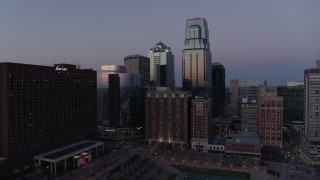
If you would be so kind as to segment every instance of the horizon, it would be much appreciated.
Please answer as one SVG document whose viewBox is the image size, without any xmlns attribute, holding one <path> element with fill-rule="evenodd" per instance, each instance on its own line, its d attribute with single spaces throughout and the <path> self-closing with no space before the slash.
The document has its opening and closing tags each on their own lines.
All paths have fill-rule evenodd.
<svg viewBox="0 0 320 180">
<path fill-rule="evenodd" d="M 85 1 L 76 1 L 44 2 L 40 1 L 16 2 L 0 2 L 0 22 L 2 26 L 0 46 L 0 61 L 51 66 L 58 63 L 79 64 L 83 68 L 90 68 L 100 72 L 101 66 L 114 64 L 123 65 L 124 56 L 135 54 L 146 56 L 150 48 L 160 41 L 171 48 L 175 58 L 175 78 L 177 87 L 181 87 L 181 76 L 182 51 L 184 46 L 185 26 L 186 20 L 195 17 L 206 18 L 208 25 L 212 56 L 212 62 L 220 62 L 226 68 L 226 85 L 229 85 L 229 79 L 258 80 L 262 81 L 267 80 L 270 85 L 284 85 L 288 81 L 303 81 L 303 69 L 315 67 L 316 60 L 320 58 L 320 26 L 318 22 L 320 2 L 316 1 L 301 2 L 297 1 L 277 1 L 259 2 L 251 1 L 215 2 L 200 1 L 198 7 L 191 1 L 181 1 L 171 2 L 164 8 L 155 8 L 154 4 L 147 1 L 133 2 L 105 2 L 89 3 Z M 162 7 L 166 5 L 158 4 Z"/>
</svg>

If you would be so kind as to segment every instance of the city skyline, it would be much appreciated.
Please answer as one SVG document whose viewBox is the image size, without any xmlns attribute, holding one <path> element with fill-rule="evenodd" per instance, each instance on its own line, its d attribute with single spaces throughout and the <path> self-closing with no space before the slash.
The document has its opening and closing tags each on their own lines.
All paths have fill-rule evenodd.
<svg viewBox="0 0 320 180">
<path fill-rule="evenodd" d="M 143 1 L 138 3 L 132 2 L 104 2 L 90 3 L 83 1 L 53 2 L 30 1 L 26 2 L 0 2 L 0 25 L 2 26 L 0 48 L 0 62 L 13 62 L 29 64 L 46 65 L 50 66 L 56 63 L 80 64 L 84 68 L 91 68 L 100 71 L 100 65 L 113 64 L 123 65 L 123 57 L 132 54 L 140 54 L 146 57 L 150 47 L 156 42 L 161 41 L 172 48 L 172 52 L 175 56 L 175 74 L 176 86 L 180 88 L 182 81 L 182 54 L 184 38 L 185 23 L 187 19 L 197 17 L 206 18 L 210 32 L 210 37 L 212 57 L 212 62 L 220 62 L 226 67 L 226 83 L 230 79 L 252 79 L 252 74 L 256 74 L 254 79 L 262 81 L 267 80 L 270 85 L 284 85 L 286 81 L 304 80 L 301 74 L 306 67 L 313 67 L 315 60 L 320 58 L 320 26 L 318 22 L 320 2 L 314 1 L 303 2 L 293 1 L 279 1 L 258 2 L 251 1 L 233 2 L 210 2 L 202 1 L 198 4 L 205 2 L 205 6 L 195 7 L 191 1 L 184 1 L 170 2 L 170 6 L 164 8 L 154 8 L 154 4 Z M 184 11 L 176 11 L 183 7 Z"/>
</svg>

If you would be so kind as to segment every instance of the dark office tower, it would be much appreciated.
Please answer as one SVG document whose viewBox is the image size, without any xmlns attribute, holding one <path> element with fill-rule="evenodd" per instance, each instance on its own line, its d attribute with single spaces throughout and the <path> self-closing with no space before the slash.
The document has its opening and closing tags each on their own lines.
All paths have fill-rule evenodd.
<svg viewBox="0 0 320 180">
<path fill-rule="evenodd" d="M 175 86 L 174 69 L 174 55 L 173 55 L 170 47 L 168 47 L 161 42 L 158 42 L 154 47 L 149 50 L 148 56 L 150 59 L 150 81 L 154 81 L 156 85 L 157 86 L 164 87 L 168 87 L 172 90 L 174 90 Z"/>
<path fill-rule="evenodd" d="M 34 156 L 58 148 L 67 144 L 71 144 L 86 139 L 96 137 L 97 131 L 97 122 L 96 95 L 97 87 L 96 78 L 97 76 L 96 71 L 76 69 L 76 65 L 61 64 L 57 64 L 53 67 L 12 63 L 0 63 L 0 176 L 2 171 L 8 174 L 14 172 L 23 172 L 34 167 Z M 8 160 L 2 161 L 4 159 Z"/>
<path fill-rule="evenodd" d="M 182 78 L 183 89 L 188 91 L 192 90 L 194 95 L 201 91 L 206 91 L 211 96 L 211 86 L 212 88 L 211 74 L 212 70 L 211 65 L 211 56 L 209 38 L 209 34 L 207 21 L 203 18 L 195 18 L 193 19 L 188 19 L 186 22 L 184 50 L 183 51 L 183 57 L 182 64 L 183 68 L 182 72 L 183 80 Z"/>
<path fill-rule="evenodd" d="M 137 55 L 130 55 L 125 57 L 124 60 L 124 65 L 128 74 L 141 74 L 145 85 L 149 83 L 150 79 L 150 59 L 147 57 L 146 57 L 139 55 L 135 54 Z"/>
<path fill-rule="evenodd" d="M 109 126 L 112 127 L 119 127 L 120 123 L 119 124 L 120 120 L 120 78 L 118 74 L 109 74 L 108 80 L 109 84 L 108 95 L 108 112 Z"/>
<path fill-rule="evenodd" d="M 295 121 L 303 121 L 303 112 L 304 105 L 303 107 L 304 101 L 304 86 L 303 82 L 289 82 L 288 81 L 287 86 L 278 86 L 277 89 L 278 96 L 284 97 L 283 98 L 283 121 L 285 126 L 289 125 L 290 124 Z"/>
<path fill-rule="evenodd" d="M 213 117 L 221 117 L 223 116 L 223 112 L 225 101 L 225 69 L 223 65 L 219 63 L 212 63 L 212 107 L 212 112 Z"/>
</svg>

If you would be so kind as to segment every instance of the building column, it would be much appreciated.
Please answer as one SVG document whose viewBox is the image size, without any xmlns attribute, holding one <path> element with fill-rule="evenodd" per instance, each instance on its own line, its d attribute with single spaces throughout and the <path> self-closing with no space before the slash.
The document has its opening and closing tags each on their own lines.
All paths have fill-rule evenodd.
<svg viewBox="0 0 320 180">
<path fill-rule="evenodd" d="M 52 167 L 53 169 L 52 162 L 50 162 L 50 169 L 52 171 L 50 171 L 52 175 L 53 171 Z"/>
<path fill-rule="evenodd" d="M 64 159 L 64 166 L 65 174 L 67 170 L 66 167 L 66 159 Z"/>
<path fill-rule="evenodd" d="M 54 167 L 55 177 L 56 175 L 56 162 L 54 162 Z"/>
<path fill-rule="evenodd" d="M 41 174 L 41 160 L 39 158 L 39 164 L 38 162 L 39 166 L 39 171 Z"/>
</svg>

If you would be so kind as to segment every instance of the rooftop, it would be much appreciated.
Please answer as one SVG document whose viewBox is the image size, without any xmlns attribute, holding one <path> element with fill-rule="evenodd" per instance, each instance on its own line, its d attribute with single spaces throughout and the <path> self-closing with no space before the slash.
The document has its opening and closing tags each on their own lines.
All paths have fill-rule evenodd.
<svg viewBox="0 0 320 180">
<path fill-rule="evenodd" d="M 228 136 L 226 140 L 226 143 L 235 143 L 248 144 L 252 144 L 261 145 L 260 140 L 258 135 L 241 134 L 232 134 L 228 135 Z"/>
<path fill-rule="evenodd" d="M 48 161 L 52 162 L 56 162 L 60 160 L 65 159 L 67 158 L 75 155 L 95 147 L 103 145 L 103 143 L 101 142 L 85 140 L 80 142 L 63 147 L 52 151 L 35 156 L 35 159 L 39 159 Z"/>
</svg>

